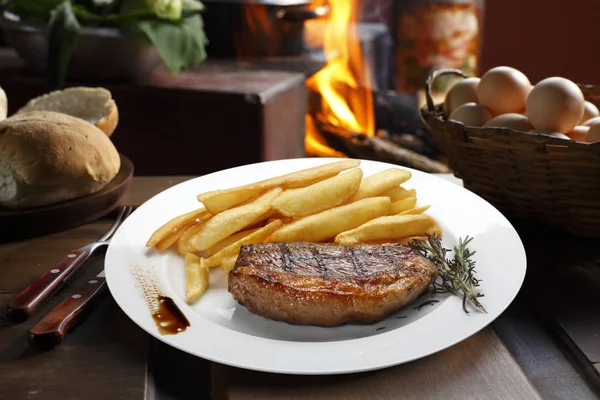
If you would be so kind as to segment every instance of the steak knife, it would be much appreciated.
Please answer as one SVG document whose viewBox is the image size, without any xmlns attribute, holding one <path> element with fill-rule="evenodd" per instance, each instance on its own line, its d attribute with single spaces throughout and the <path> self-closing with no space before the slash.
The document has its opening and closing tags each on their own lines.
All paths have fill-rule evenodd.
<svg viewBox="0 0 600 400">
<path fill-rule="evenodd" d="M 66 298 L 49 313 L 30 329 L 28 337 L 30 344 L 37 348 L 44 350 L 50 350 L 62 342 L 69 331 L 81 321 L 82 317 L 98 305 L 107 293 L 107 286 L 103 269 L 97 276 L 89 280 L 78 290 L 71 294 Z"/>
<path fill-rule="evenodd" d="M 48 298 L 52 296 L 87 259 L 99 249 L 107 246 L 114 233 L 120 225 L 133 211 L 133 207 L 129 206 L 120 207 L 119 213 L 115 221 L 105 234 L 96 241 L 75 250 L 72 250 L 59 260 L 54 265 L 51 269 L 47 271 L 11 300 L 7 307 L 6 316 L 13 321 L 20 322 L 27 320 Z"/>
</svg>

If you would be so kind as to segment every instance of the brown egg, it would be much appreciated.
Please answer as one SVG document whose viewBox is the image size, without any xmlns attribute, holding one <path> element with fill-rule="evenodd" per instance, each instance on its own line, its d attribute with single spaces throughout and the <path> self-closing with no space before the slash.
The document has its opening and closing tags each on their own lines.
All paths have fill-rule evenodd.
<svg viewBox="0 0 600 400">
<path fill-rule="evenodd" d="M 590 127 L 587 135 L 585 141 L 591 143 L 600 142 L 600 122 L 599 122 L 592 124 Z"/>
<path fill-rule="evenodd" d="M 580 121 L 579 120 L 579 124 L 582 124 L 592 118 L 600 116 L 600 112 L 596 106 L 592 103 L 588 101 L 584 101 L 584 113 Z"/>
<path fill-rule="evenodd" d="M 582 124 L 581 125 L 585 126 L 589 126 L 588 127 L 598 122 L 600 122 L 600 117 L 595 117 L 588 120 L 587 120 Z"/>
<path fill-rule="evenodd" d="M 578 86 L 570 80 L 559 77 L 551 77 L 543 80 L 536 84 L 527 99 L 527 115 L 531 123 L 538 129 L 545 129 L 557 132 L 564 133 L 568 132 L 574 128 L 582 118 L 584 111 L 584 97 L 582 92 Z"/>
<path fill-rule="evenodd" d="M 576 126 L 576 127 L 566 134 L 570 139 L 575 141 L 584 142 L 586 139 L 587 134 L 590 128 L 587 126 Z"/>
<path fill-rule="evenodd" d="M 533 133 L 542 134 L 562 139 L 570 140 L 570 138 L 566 135 L 562 133 L 544 129 L 535 129 L 528 132 Z"/>
<path fill-rule="evenodd" d="M 511 129 L 519 131 L 527 132 L 535 128 L 533 126 L 529 121 L 525 115 L 514 113 L 509 113 L 497 116 L 488 121 L 484 126 L 487 127 L 498 127 Z"/>
<path fill-rule="evenodd" d="M 449 91 L 446 96 L 444 104 L 444 111 L 446 115 L 450 115 L 455 109 L 464 104 L 471 102 L 477 102 L 476 88 L 481 78 L 473 77 L 469 77 L 457 82 Z"/>
<path fill-rule="evenodd" d="M 482 126 L 491 119 L 491 115 L 487 109 L 473 102 L 469 102 L 460 106 L 450 115 L 450 119 L 456 121 L 461 122 L 465 125 L 470 126 Z"/>
<path fill-rule="evenodd" d="M 482 76 L 476 90 L 478 99 L 478 103 L 487 108 L 493 116 L 509 113 L 520 113 L 525 110 L 527 97 L 531 89 L 531 84 L 528 78 L 521 72 L 516 69 L 505 66 L 501 66 L 490 69 Z"/>
</svg>

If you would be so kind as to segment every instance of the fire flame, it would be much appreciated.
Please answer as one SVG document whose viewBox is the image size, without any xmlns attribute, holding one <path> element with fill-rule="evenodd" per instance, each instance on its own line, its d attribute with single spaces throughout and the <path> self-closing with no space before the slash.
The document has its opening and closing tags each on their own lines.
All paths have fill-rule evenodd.
<svg viewBox="0 0 600 400">
<path fill-rule="evenodd" d="M 364 60 L 355 23 L 362 4 L 362 0 L 329 0 L 330 14 L 326 24 L 323 36 L 323 47 L 327 60 L 326 66 L 305 81 L 309 91 L 313 96 L 316 92 L 320 97 L 317 108 L 312 114 L 320 121 L 352 132 L 370 135 L 375 135 L 375 123 L 373 103 L 370 87 L 370 73 L 368 64 Z M 338 152 L 328 149 L 317 128 L 312 124 L 307 124 L 306 137 L 306 147 L 307 153 L 311 154 L 330 156 Z"/>
</svg>

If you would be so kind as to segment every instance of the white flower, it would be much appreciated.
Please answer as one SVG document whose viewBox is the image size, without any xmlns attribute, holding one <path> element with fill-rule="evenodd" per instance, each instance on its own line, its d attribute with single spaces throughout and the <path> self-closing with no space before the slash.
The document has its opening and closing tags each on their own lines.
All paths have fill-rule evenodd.
<svg viewBox="0 0 600 400">
<path fill-rule="evenodd" d="M 176 20 L 180 19 L 182 15 L 183 4 L 183 0 L 146 0 L 146 5 L 156 13 L 158 17 L 163 18 L 169 19 Z"/>
</svg>

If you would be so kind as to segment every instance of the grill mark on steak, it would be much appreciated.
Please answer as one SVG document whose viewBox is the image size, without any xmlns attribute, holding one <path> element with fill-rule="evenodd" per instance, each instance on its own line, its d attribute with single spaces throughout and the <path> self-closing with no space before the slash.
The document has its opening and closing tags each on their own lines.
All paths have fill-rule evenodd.
<svg viewBox="0 0 600 400">
<path fill-rule="evenodd" d="M 290 251 L 287 246 L 286 243 L 280 243 L 279 246 L 281 250 L 281 258 L 283 265 L 283 270 L 288 272 L 292 272 L 292 268 L 290 256 Z"/>
<path fill-rule="evenodd" d="M 320 256 L 316 246 L 312 245 L 310 246 L 309 247 L 310 251 L 314 258 L 321 272 L 320 276 L 324 279 L 327 279 L 328 275 L 328 270 L 321 257 Z"/>
<path fill-rule="evenodd" d="M 361 264 L 359 260 L 354 252 L 353 248 L 349 248 L 348 250 L 350 254 L 350 259 L 353 265 L 355 273 L 358 275 L 364 274 L 363 270 L 362 272 Z"/>
<path fill-rule="evenodd" d="M 410 303 L 428 288 L 437 276 L 437 270 L 431 262 L 413 252 L 410 247 L 398 244 L 358 245 L 318 244 L 302 242 L 288 243 L 265 243 L 242 246 L 235 266 L 228 276 L 229 290 L 237 301 L 247 307 L 250 312 L 269 318 L 295 324 L 307 324 L 321 326 L 336 326 L 347 322 L 362 323 L 374 323 L 394 311 Z"/>
</svg>

